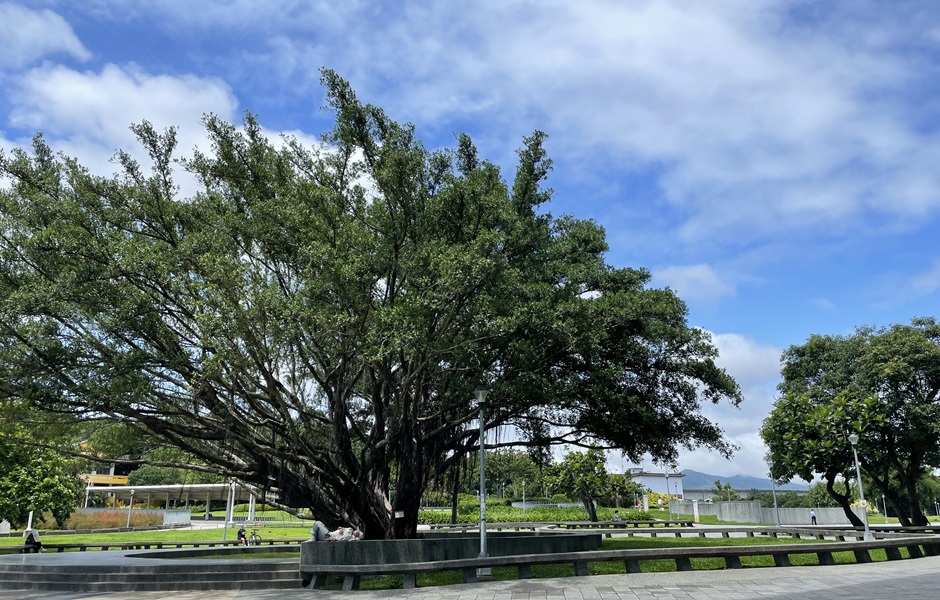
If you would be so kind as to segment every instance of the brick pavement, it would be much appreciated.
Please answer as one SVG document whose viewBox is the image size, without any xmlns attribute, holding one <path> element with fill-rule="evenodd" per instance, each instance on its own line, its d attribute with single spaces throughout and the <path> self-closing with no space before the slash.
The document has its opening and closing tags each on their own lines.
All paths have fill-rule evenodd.
<svg viewBox="0 0 940 600">
<path fill-rule="evenodd" d="M 857 565 L 844 565 L 825 567 L 758 568 L 735 570 L 610 575 L 481 583 L 409 590 L 364 591 L 350 592 L 311 590 L 160 592 L 55 594 L 47 592 L 0 592 L 0 600 L 42 599 L 47 600 L 154 600 L 168 598 L 187 600 L 336 600 L 348 598 L 356 600 L 637 600 L 819 600 L 877 599 L 898 600 L 940 598 L 940 556 L 920 559 Z"/>
</svg>

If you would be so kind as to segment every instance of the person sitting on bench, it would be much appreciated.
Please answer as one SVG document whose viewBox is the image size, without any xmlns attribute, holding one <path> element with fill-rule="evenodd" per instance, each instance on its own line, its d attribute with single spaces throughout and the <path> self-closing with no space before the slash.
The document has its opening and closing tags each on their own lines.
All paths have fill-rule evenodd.
<svg viewBox="0 0 940 600">
<path fill-rule="evenodd" d="M 33 552 L 37 553 L 42 551 L 42 545 L 39 539 L 39 532 L 36 530 L 31 528 L 24 531 L 25 540 L 24 545 L 24 552 Z"/>
</svg>

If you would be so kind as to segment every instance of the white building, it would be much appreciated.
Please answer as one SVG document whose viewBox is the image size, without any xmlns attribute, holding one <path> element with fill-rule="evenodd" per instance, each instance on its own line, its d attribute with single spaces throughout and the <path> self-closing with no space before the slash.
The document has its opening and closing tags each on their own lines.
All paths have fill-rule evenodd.
<svg viewBox="0 0 940 600">
<path fill-rule="evenodd" d="M 684 474 L 667 472 L 663 473 L 645 471 L 641 468 L 630 468 L 629 472 L 634 482 L 640 485 L 642 489 L 663 494 L 669 494 L 672 498 L 683 499 L 684 495 L 683 482 Z"/>
</svg>

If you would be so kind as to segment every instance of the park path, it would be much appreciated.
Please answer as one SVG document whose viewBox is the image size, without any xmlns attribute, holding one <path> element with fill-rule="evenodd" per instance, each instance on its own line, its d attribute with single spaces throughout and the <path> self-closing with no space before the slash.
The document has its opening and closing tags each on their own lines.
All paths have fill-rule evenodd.
<svg viewBox="0 0 940 600">
<path fill-rule="evenodd" d="M 632 574 L 490 582 L 408 590 L 361 591 L 353 592 L 310 590 L 159 592 L 54 594 L 49 592 L 0 592 L 1 600 L 154 600 L 168 598 L 184 600 L 383 600 L 695 600 L 812 600 L 841 599 L 882 600 L 931 599 L 940 597 L 940 556 L 920 559 L 864 564 L 856 564 L 819 567 L 759 568 L 730 570 Z"/>
</svg>

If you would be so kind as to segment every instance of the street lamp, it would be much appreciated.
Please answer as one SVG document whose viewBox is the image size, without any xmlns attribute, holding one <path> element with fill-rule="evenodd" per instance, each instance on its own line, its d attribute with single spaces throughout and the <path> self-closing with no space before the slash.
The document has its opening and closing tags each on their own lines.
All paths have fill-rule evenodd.
<svg viewBox="0 0 940 600">
<path fill-rule="evenodd" d="M 479 408 L 479 435 L 480 457 L 480 552 L 479 557 L 487 557 L 486 542 L 486 498 L 485 475 L 485 432 L 484 403 L 489 391 L 487 387 L 481 383 L 473 392 L 476 401 Z M 487 576 L 490 572 L 490 568 L 478 569 L 478 574 Z"/>
<path fill-rule="evenodd" d="M 672 520 L 671 501 L 669 490 L 669 480 L 668 469 L 665 475 L 666 489 L 667 503 L 668 515 L 669 513 L 668 520 L 670 521 Z"/>
<path fill-rule="evenodd" d="M 874 539 L 870 531 L 868 522 L 866 502 L 864 497 L 863 486 L 861 478 L 859 462 L 856 447 L 860 437 L 854 433 L 848 436 L 852 447 L 856 470 L 861 504 L 864 512 L 864 541 L 870 541 Z"/>
<path fill-rule="evenodd" d="M 133 501 L 135 490 L 131 488 L 130 493 L 130 502 L 129 500 L 127 519 L 126 528 L 130 528 L 131 514 L 131 510 L 133 506 Z"/>
<path fill-rule="evenodd" d="M 773 464 L 769 459 L 767 463 L 770 470 L 769 475 L 771 480 L 772 486 L 772 490 L 776 523 L 777 527 L 780 527 L 780 522 L 778 506 L 776 493 L 776 489 L 774 477 L 772 472 L 772 468 Z"/>
<path fill-rule="evenodd" d="M 888 522 L 888 517 L 887 512 L 885 495 L 883 494 L 882 493 L 882 497 L 884 512 L 884 523 L 887 524 Z"/>
<path fill-rule="evenodd" d="M 526 508 L 526 492 L 525 490 L 526 486 L 526 482 L 527 481 L 523 480 L 522 485 L 523 506 L 522 504 L 523 512 L 523 516 L 525 520 Z"/>
</svg>

